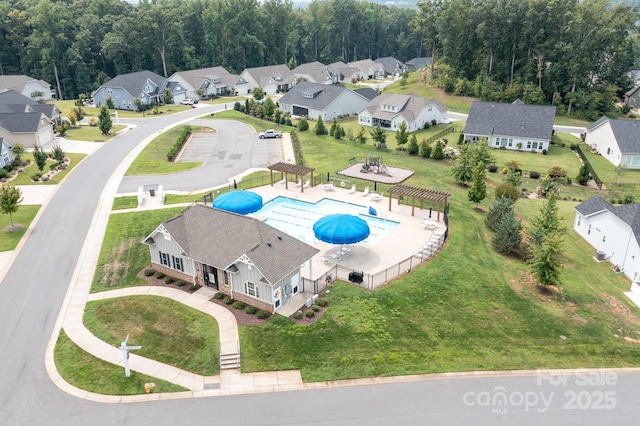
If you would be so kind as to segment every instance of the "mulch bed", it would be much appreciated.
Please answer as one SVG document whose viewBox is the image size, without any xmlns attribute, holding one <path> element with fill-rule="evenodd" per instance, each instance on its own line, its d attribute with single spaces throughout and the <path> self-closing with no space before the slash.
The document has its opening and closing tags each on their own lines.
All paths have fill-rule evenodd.
<svg viewBox="0 0 640 426">
<path fill-rule="evenodd" d="M 223 299 L 218 299 L 212 298 L 210 301 L 219 305 L 229 310 L 235 316 L 238 326 L 257 326 L 265 324 L 271 317 L 271 315 L 264 319 L 259 319 L 256 314 L 249 314 L 243 309 L 236 309 L 231 305 L 224 304 Z M 165 278 L 158 278 L 154 275 L 146 276 L 143 271 L 150 268 L 153 269 L 149 264 L 136 275 L 150 286 L 156 286 L 169 287 L 184 291 L 188 293 L 193 293 L 193 291 L 189 290 L 190 284 L 188 283 L 180 287 L 176 286 L 177 280 L 171 284 L 166 284 Z M 308 318 L 304 315 L 306 311 L 310 309 L 304 306 L 300 309 L 304 316 L 300 319 L 296 319 L 292 316 L 288 318 L 295 323 L 305 325 L 310 325 L 317 321 L 322 315 L 326 311 L 327 307 L 320 307 L 319 311 L 315 313 L 314 317 Z"/>
</svg>

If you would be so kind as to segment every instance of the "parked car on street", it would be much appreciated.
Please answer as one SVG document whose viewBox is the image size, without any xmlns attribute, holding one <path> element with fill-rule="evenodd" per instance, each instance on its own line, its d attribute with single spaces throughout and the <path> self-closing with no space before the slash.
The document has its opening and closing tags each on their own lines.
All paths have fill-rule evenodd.
<svg viewBox="0 0 640 426">
<path fill-rule="evenodd" d="M 186 98 L 180 101 L 181 106 L 182 105 L 194 105 L 195 101 L 192 99 L 190 98 Z"/>
<path fill-rule="evenodd" d="M 271 129 L 269 129 L 264 132 L 260 133 L 259 136 L 260 139 L 271 138 L 281 138 L 282 136 L 282 132 Z"/>
</svg>

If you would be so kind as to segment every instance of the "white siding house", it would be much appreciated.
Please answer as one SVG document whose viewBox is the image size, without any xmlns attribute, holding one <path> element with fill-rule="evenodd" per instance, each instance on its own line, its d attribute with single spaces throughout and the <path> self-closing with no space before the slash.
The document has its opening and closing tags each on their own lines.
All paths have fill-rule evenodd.
<svg viewBox="0 0 640 426">
<path fill-rule="evenodd" d="M 631 291 L 640 298 L 640 203 L 617 206 L 611 204 L 600 196 L 596 195 L 576 206 L 576 214 L 573 229 L 595 249 L 595 258 L 599 257 L 612 263 L 616 271 L 621 272 L 632 281 Z"/>
<path fill-rule="evenodd" d="M 623 165 L 631 169 L 640 169 L 640 120 L 631 120 L 611 119 L 603 117 L 587 128 L 585 142 L 590 146 L 592 150 L 595 150 L 615 166 Z"/>
<path fill-rule="evenodd" d="M 34 101 L 44 101 L 51 100 L 53 92 L 51 88 L 50 84 L 41 79 L 37 79 L 24 75 L 0 75 L 0 91 L 7 90 L 14 90 L 29 98 Z"/>
<path fill-rule="evenodd" d="M 474 101 L 469 113 L 464 131 L 465 140 L 473 142 L 481 140 L 486 140 L 490 147 L 513 150 L 541 152 L 549 149 L 549 143 L 553 134 L 553 128 L 556 106 L 527 105 L 519 101 L 510 104 L 491 102 L 484 102 Z"/>
<path fill-rule="evenodd" d="M 447 109 L 445 105 L 440 101 L 436 99 L 429 100 L 413 94 L 407 95 L 388 93 L 383 93 L 370 101 L 366 108 L 359 112 L 358 117 L 358 124 L 371 127 L 376 127 L 379 125 L 384 129 L 393 131 L 397 131 L 402 121 L 406 122 L 408 132 L 424 129 L 425 122 L 431 124 L 433 120 L 439 123 L 446 117 Z"/>
<path fill-rule="evenodd" d="M 201 69 L 176 72 L 168 78 L 164 86 L 160 91 L 162 93 L 166 87 L 171 90 L 174 97 L 174 103 L 178 103 L 185 98 L 198 99 L 204 99 L 215 96 L 226 95 L 244 95 L 248 94 L 248 83 L 238 75 L 231 74 L 222 67 L 213 67 Z"/>
<path fill-rule="evenodd" d="M 332 85 L 328 85 L 306 82 L 300 82 L 279 100 L 280 110 L 296 116 L 304 116 L 314 120 L 321 116 L 324 121 L 330 121 L 341 116 L 357 114 L 361 110 L 370 102 L 367 98 L 342 86 Z"/>
<path fill-rule="evenodd" d="M 279 92 L 285 93 L 291 89 L 296 83 L 296 77 L 284 63 L 280 65 L 266 66 L 262 67 L 248 68 L 243 71 L 240 76 L 248 83 L 248 90 L 250 91 L 257 87 L 261 87 L 266 95 L 273 95 Z"/>
</svg>

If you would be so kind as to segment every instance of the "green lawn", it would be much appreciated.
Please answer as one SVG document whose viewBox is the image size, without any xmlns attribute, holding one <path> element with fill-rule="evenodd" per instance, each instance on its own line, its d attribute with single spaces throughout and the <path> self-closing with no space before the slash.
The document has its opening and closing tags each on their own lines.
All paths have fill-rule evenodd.
<svg viewBox="0 0 640 426">
<path fill-rule="evenodd" d="M 200 375 L 215 375 L 219 373 L 219 331 L 217 322 L 210 316 L 170 299 L 154 296 L 133 296 L 89 302 L 86 307 L 83 323 L 94 335 L 106 342 L 116 346 L 128 335 L 130 344 L 143 346 L 136 354 L 162 362 Z"/>
<path fill-rule="evenodd" d="M 11 226 L 11 220 L 9 214 L 0 214 L 0 252 L 14 250 L 17 246 L 41 207 L 40 205 L 20 205 L 17 212 L 12 215 L 14 225 L 22 225 L 19 229 L 11 230 L 4 229 Z"/>
<path fill-rule="evenodd" d="M 126 379 L 123 367 L 112 364 L 95 357 L 79 347 L 61 330 L 54 352 L 56 368 L 64 380 L 76 387 L 91 392 L 107 395 L 136 395 L 145 393 L 145 383 L 155 383 L 152 393 L 164 392 L 177 392 L 189 390 L 180 386 L 149 376 L 132 371 L 130 377 Z"/>
<path fill-rule="evenodd" d="M 31 162 L 28 166 L 24 167 L 24 172 L 17 175 L 10 183 L 14 185 L 52 185 L 59 184 L 64 177 L 83 159 L 86 157 L 86 154 L 77 154 L 67 153 L 64 155 L 70 159 L 70 165 L 64 170 L 56 173 L 50 180 L 34 182 L 30 177 L 39 171 L 30 153 L 26 153 L 22 156 L 25 158 L 30 158 Z M 55 160 L 48 159 L 43 172 L 48 172 L 50 164 L 55 164 Z"/>
<path fill-rule="evenodd" d="M 125 175 L 128 176 L 154 174 L 175 173 L 195 168 L 202 164 L 201 162 L 171 162 L 167 161 L 167 155 L 175 143 L 184 126 L 177 126 L 161 134 L 152 140 L 143 150 L 130 166 Z M 204 128 L 197 126 L 190 126 L 193 131 L 198 131 Z M 212 131 L 210 128 L 205 130 Z"/>
<path fill-rule="evenodd" d="M 640 170 L 634 169 L 626 169 L 621 177 L 617 174 L 615 166 L 599 154 L 589 154 L 590 150 L 587 144 L 582 144 L 583 151 L 587 154 L 590 163 L 599 177 L 604 183 L 608 190 L 617 194 L 617 198 L 625 194 L 630 194 L 634 195 L 636 202 L 640 200 Z"/>
<path fill-rule="evenodd" d="M 115 197 L 113 203 L 112 210 L 119 210 L 135 208 L 138 206 L 138 201 L 137 196 L 122 196 L 120 197 Z"/>
<path fill-rule="evenodd" d="M 68 130 L 68 138 L 74 140 L 97 142 L 103 142 L 109 140 L 118 134 L 116 133 L 127 127 L 124 125 L 116 125 L 114 124 L 111 131 L 111 135 L 103 135 L 98 127 L 84 126 L 76 127 Z"/>
<path fill-rule="evenodd" d="M 151 110 L 145 111 L 144 113 L 124 110 L 116 110 L 114 109 L 110 110 L 111 113 L 118 112 L 118 118 L 139 118 L 148 117 L 150 118 L 177 113 L 191 109 L 191 106 L 177 105 L 158 105 L 159 114 L 153 115 Z M 55 104 L 61 111 L 62 117 L 67 117 L 70 112 L 76 107 L 74 101 L 75 100 L 64 100 L 62 101 L 56 101 L 50 102 Z M 100 108 L 87 107 L 83 107 L 86 117 L 99 116 Z M 115 118 L 112 119 L 115 124 Z"/>
<path fill-rule="evenodd" d="M 539 172 L 543 178 L 549 169 L 555 166 L 562 167 L 571 179 L 575 180 L 581 165 L 579 158 L 574 151 L 570 150 L 568 146 L 563 148 L 557 145 L 551 145 L 547 155 L 544 155 L 539 152 L 516 151 L 512 150 L 495 149 L 491 151 L 496 159 L 496 164 L 501 170 L 509 161 L 516 161 L 520 163 L 521 167 L 525 172 L 534 171 Z"/>
<path fill-rule="evenodd" d="M 146 285 L 145 281 L 136 276 L 150 261 L 148 246 L 141 243 L 160 223 L 177 215 L 185 208 L 171 208 L 150 211 L 114 214 L 110 217 L 92 285 L 91 292 L 95 292 L 136 285 Z"/>
</svg>

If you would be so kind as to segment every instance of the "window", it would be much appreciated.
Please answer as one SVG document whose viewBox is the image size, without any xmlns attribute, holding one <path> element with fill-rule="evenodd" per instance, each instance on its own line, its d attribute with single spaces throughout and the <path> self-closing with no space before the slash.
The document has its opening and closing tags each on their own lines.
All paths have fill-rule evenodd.
<svg viewBox="0 0 640 426">
<path fill-rule="evenodd" d="M 602 242 L 606 242 L 606 236 L 603 236 L 602 241 Z"/>
<path fill-rule="evenodd" d="M 179 257 L 172 256 L 173 266 L 174 269 L 184 272 L 183 260 Z"/>
<path fill-rule="evenodd" d="M 159 256 L 160 264 L 167 266 L 170 266 L 168 253 L 164 253 L 160 251 L 159 252 Z"/>
<path fill-rule="evenodd" d="M 245 293 L 253 297 L 259 298 L 259 295 L 258 288 L 254 283 L 250 282 L 246 282 L 245 285 Z"/>
<path fill-rule="evenodd" d="M 533 142 L 532 144 L 532 148 L 533 150 L 537 150 L 538 148 L 538 142 Z"/>
<path fill-rule="evenodd" d="M 223 271 L 223 282 L 226 286 L 227 285 L 229 284 L 228 273 L 227 271 Z"/>
<path fill-rule="evenodd" d="M 577 225 L 580 226 L 581 222 L 581 216 L 578 216 L 578 218 Z"/>
<path fill-rule="evenodd" d="M 527 149 L 531 149 L 532 145 L 532 142 L 531 141 L 527 141 Z"/>
<path fill-rule="evenodd" d="M 511 147 L 512 147 L 513 139 L 509 139 L 508 142 L 508 146 Z"/>
<path fill-rule="evenodd" d="M 607 155 L 611 154 L 612 150 L 611 152 L 611 148 L 607 148 Z"/>
</svg>

